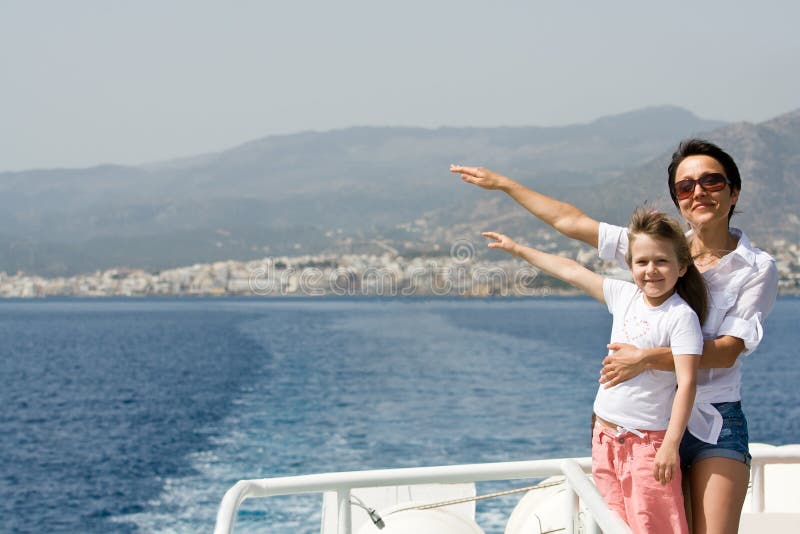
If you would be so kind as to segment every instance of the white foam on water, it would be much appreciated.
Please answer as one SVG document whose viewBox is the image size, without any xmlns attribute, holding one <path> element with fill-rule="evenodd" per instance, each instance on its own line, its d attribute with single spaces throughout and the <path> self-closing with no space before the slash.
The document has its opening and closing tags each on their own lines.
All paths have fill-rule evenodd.
<svg viewBox="0 0 800 534">
<path fill-rule="evenodd" d="M 547 354 L 549 358 L 559 358 L 558 350 L 533 340 L 457 327 L 428 307 L 417 305 L 413 312 L 387 317 L 376 314 L 336 319 L 330 332 L 312 334 L 352 337 L 360 344 L 375 344 L 385 357 L 384 361 L 360 362 L 375 369 L 386 368 L 386 391 L 397 391 L 393 387 L 406 387 L 416 374 L 434 369 L 442 376 L 457 376 L 451 385 L 443 384 L 445 394 L 435 402 L 444 402 L 442 422 L 459 427 L 459 416 L 472 416 L 483 409 L 473 398 L 465 399 L 462 390 L 471 375 L 493 374 L 497 379 L 496 389 L 485 393 L 485 384 L 474 386 L 474 394 L 508 403 L 507 410 L 524 412 L 532 409 L 513 385 L 523 363 L 536 353 Z M 213 527 L 218 507 L 225 492 L 238 480 L 287 475 L 293 472 L 304 473 L 302 464 L 314 450 L 292 450 L 292 440 L 302 439 L 309 434 L 296 435 L 285 428 L 281 430 L 264 422 L 293 414 L 273 413 L 267 400 L 277 380 L 289 380 L 285 377 L 264 373 L 272 380 L 245 387 L 233 402 L 233 413 L 202 431 L 211 434 L 209 449 L 188 455 L 187 460 L 193 471 L 191 475 L 166 479 L 162 490 L 144 512 L 119 516 L 113 521 L 134 523 L 142 532 L 171 533 L 210 531 Z M 236 521 L 236 533 L 268 532 L 289 533 L 319 532 L 322 495 L 303 495 L 245 501 Z M 378 399 L 369 408 L 383 420 L 400 416 L 394 423 L 413 445 L 427 453 L 419 458 L 373 458 L 371 462 L 382 462 L 374 467 L 450 464 L 448 449 L 425 436 L 415 435 L 416 419 L 428 417 L 426 400 L 409 397 Z M 354 428 L 341 428 L 341 421 L 332 421 L 331 427 L 319 431 L 319 454 L 332 470 L 341 470 L 336 466 L 361 466 L 365 454 L 376 442 L 367 429 L 356 426 L 356 438 L 348 432 Z M 278 340 L 273 322 L 259 319 L 242 325 L 242 329 L 262 345 L 271 356 L 264 369 L 268 371 L 280 370 L 283 361 L 297 356 L 290 353 L 293 340 Z M 518 499 L 506 498 L 495 503 L 479 504 L 477 520 L 487 533 L 502 532 L 511 509 Z M 263 468 L 278 450 L 287 464 L 285 473 L 268 473 Z M 494 461 L 520 458 L 505 458 L 502 451 L 487 450 L 477 461 Z M 499 354 L 512 364 L 507 367 L 497 365 Z M 366 444 L 360 449 L 352 445 L 354 439 L 362 439 Z M 315 395 L 314 388 L 306 387 L 308 395 Z M 514 387 L 508 391 L 503 381 Z M 382 302 L 380 307 L 392 310 Z"/>
<path fill-rule="evenodd" d="M 256 426 L 250 421 L 263 416 L 257 409 L 247 412 L 260 404 L 259 391 L 255 390 L 243 395 L 238 401 L 239 410 L 222 421 L 219 428 L 229 429 L 227 433 L 211 439 L 212 449 L 188 454 L 187 461 L 195 473 L 188 476 L 165 479 L 161 494 L 149 503 L 147 512 L 117 516 L 113 521 L 134 523 L 142 532 L 163 533 L 182 533 L 211 531 L 215 522 L 217 510 L 225 492 L 239 479 L 265 477 L 270 475 L 259 471 L 260 460 L 265 451 L 260 442 L 267 437 L 258 435 Z M 298 533 L 319 531 L 321 497 L 304 495 L 245 501 L 237 518 L 235 531 L 239 533 L 264 532 L 265 521 L 270 521 L 270 532 Z"/>
</svg>

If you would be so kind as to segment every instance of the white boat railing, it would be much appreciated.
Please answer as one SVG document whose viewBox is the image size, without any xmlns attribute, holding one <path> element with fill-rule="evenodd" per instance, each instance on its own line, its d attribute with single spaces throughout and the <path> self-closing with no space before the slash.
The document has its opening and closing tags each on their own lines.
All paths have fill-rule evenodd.
<svg viewBox="0 0 800 534">
<path fill-rule="evenodd" d="M 425 484 L 471 483 L 490 481 L 544 478 L 556 475 L 565 475 L 569 495 L 565 507 L 567 518 L 567 534 L 574 532 L 574 526 L 581 500 L 591 514 L 590 523 L 595 523 L 605 532 L 611 534 L 629 534 L 630 530 L 624 522 L 606 506 L 595 487 L 585 474 L 591 471 L 591 458 L 544 460 L 378 470 L 319 474 L 238 481 L 224 496 L 217 514 L 214 534 L 232 534 L 238 510 L 244 499 L 299 494 L 334 492 L 337 498 L 337 534 L 351 534 L 351 491 L 355 488 Z"/>
<path fill-rule="evenodd" d="M 556 475 L 566 476 L 567 500 L 565 504 L 565 524 L 567 534 L 575 533 L 579 510 L 588 510 L 588 517 L 582 517 L 584 532 L 597 532 L 597 527 L 610 534 L 631 532 L 627 525 L 606 506 L 595 486 L 585 474 L 591 472 L 591 458 L 573 458 L 445 466 L 330 473 L 238 481 L 223 497 L 216 519 L 215 534 L 232 534 L 237 513 L 242 502 L 246 499 L 286 495 L 333 492 L 336 496 L 336 534 L 351 534 L 351 491 L 356 488 L 426 484 L 471 483 L 491 481 L 545 478 Z M 750 513 L 765 513 L 765 466 L 772 464 L 800 464 L 800 445 L 773 446 L 761 444 L 751 444 L 752 462 L 751 470 Z"/>
<path fill-rule="evenodd" d="M 751 469 L 751 480 L 750 509 L 750 513 L 763 513 L 765 510 L 765 466 L 772 464 L 800 464 L 800 445 L 796 444 L 780 446 L 773 446 L 759 443 L 755 443 L 750 446 L 752 456 Z"/>
</svg>

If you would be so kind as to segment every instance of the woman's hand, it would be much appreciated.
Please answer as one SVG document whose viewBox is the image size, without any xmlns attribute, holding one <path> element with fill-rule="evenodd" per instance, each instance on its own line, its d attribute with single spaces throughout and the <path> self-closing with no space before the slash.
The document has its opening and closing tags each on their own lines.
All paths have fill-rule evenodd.
<svg viewBox="0 0 800 534">
<path fill-rule="evenodd" d="M 450 172 L 460 174 L 463 181 L 476 185 L 484 189 L 491 190 L 500 189 L 507 186 L 512 182 L 509 178 L 484 168 L 480 167 L 471 167 L 456 165 L 450 165 Z"/>
<path fill-rule="evenodd" d="M 674 477 L 678 464 L 679 455 L 677 445 L 663 443 L 656 452 L 653 471 L 654 478 L 663 485 L 670 483 Z"/>
<path fill-rule="evenodd" d="M 630 344 L 618 343 L 607 344 L 608 349 L 614 352 L 603 359 L 603 365 L 599 382 L 605 385 L 606 389 L 628 380 L 638 375 L 646 369 L 646 362 L 643 352 L 638 348 Z"/>
<path fill-rule="evenodd" d="M 506 235 L 495 232 L 483 232 L 482 235 L 487 238 L 494 240 L 493 242 L 488 243 L 488 247 L 502 250 L 516 256 L 519 250 L 519 245 Z"/>
</svg>

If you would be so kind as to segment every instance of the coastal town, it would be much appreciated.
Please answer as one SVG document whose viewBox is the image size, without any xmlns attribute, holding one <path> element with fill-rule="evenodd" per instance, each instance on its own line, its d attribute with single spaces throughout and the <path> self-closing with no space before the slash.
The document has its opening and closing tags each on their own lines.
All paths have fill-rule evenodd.
<svg viewBox="0 0 800 534">
<path fill-rule="evenodd" d="M 200 296 L 288 297 L 293 296 L 457 296 L 462 297 L 579 295 L 576 290 L 551 277 L 543 275 L 522 261 L 511 258 L 493 258 L 476 254 L 473 243 L 461 242 L 453 245 L 448 255 L 407 257 L 388 251 L 382 254 L 325 254 L 271 257 L 249 261 L 230 260 L 198 264 L 153 272 L 142 269 L 120 267 L 67 277 L 47 278 L 21 272 L 13 274 L 0 273 L 0 298 L 78 297 Z M 779 291 L 782 295 L 800 295 L 800 244 L 776 240 L 768 250 L 774 256 L 780 276 Z M 614 263 L 600 260 L 594 250 L 575 244 L 571 249 L 553 252 L 575 259 L 592 270 L 616 278 L 629 278 L 628 272 Z"/>
</svg>

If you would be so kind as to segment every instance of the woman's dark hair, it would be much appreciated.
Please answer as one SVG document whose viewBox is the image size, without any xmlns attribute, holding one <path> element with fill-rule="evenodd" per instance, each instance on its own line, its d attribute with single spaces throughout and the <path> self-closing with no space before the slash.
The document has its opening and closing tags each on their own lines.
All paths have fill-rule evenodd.
<svg viewBox="0 0 800 534">
<path fill-rule="evenodd" d="M 731 183 L 730 187 L 732 192 L 741 190 L 741 177 L 737 166 L 732 157 L 717 145 L 706 140 L 695 138 L 691 138 L 681 141 L 677 149 L 672 155 L 672 159 L 668 167 L 668 188 L 672 199 L 676 207 L 678 207 L 678 200 L 674 188 L 677 169 L 681 162 L 686 158 L 690 156 L 703 155 L 708 156 L 719 162 L 722 166 L 728 179 Z M 735 206 L 731 206 L 728 216 L 729 221 L 735 212 Z"/>
<path fill-rule="evenodd" d="M 691 254 L 688 242 L 678 222 L 661 212 L 646 208 L 639 208 L 632 215 L 629 226 L 629 244 L 626 256 L 626 261 L 630 267 L 632 263 L 632 246 L 637 236 L 642 234 L 672 243 L 680 266 L 686 268 L 685 274 L 678 279 L 675 287 L 676 291 L 689 305 L 696 313 L 702 325 L 705 320 L 708 308 L 708 295 L 704 279 L 694 263 Z"/>
</svg>

